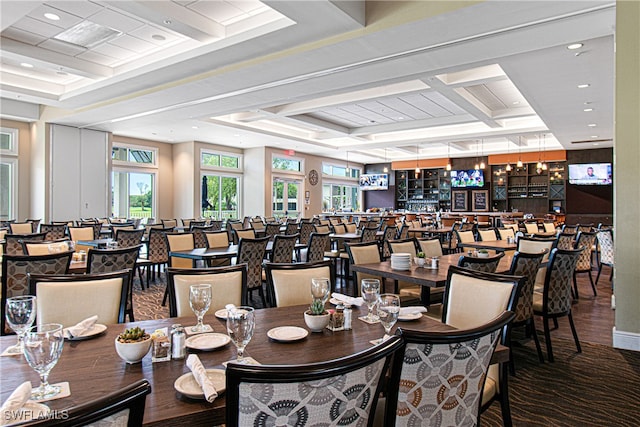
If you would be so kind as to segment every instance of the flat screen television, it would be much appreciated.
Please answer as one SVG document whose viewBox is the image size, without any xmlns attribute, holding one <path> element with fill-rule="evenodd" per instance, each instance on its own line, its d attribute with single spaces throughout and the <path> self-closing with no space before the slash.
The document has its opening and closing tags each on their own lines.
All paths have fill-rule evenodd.
<svg viewBox="0 0 640 427">
<path fill-rule="evenodd" d="M 359 178 L 359 189 L 364 191 L 379 190 L 388 190 L 388 174 L 361 174 Z"/>
<path fill-rule="evenodd" d="M 451 171 L 451 187 L 453 188 L 484 187 L 484 174 L 482 170 L 476 170 L 472 169 L 472 170 Z"/>
<path fill-rule="evenodd" d="M 585 164 L 568 164 L 569 179 L 569 183 L 577 185 L 612 185 L 612 163 L 587 163 Z"/>
</svg>

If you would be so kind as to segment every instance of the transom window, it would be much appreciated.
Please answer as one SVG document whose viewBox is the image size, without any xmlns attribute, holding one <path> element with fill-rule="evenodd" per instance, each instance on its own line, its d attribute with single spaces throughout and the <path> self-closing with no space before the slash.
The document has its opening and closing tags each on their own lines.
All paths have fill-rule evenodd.
<svg viewBox="0 0 640 427">
<path fill-rule="evenodd" d="M 286 158 L 274 156 L 272 159 L 272 169 L 275 170 L 287 171 L 298 172 L 302 172 L 303 165 L 301 160 L 292 158 Z"/>
<path fill-rule="evenodd" d="M 336 177 L 359 178 L 361 171 L 359 168 L 348 167 L 341 165 L 336 165 L 325 163 L 323 163 L 322 171 L 324 175 Z"/>
<path fill-rule="evenodd" d="M 231 169 L 240 169 L 240 156 L 228 154 L 209 152 L 210 151 L 201 150 L 201 166 L 208 167 L 215 167 Z"/>
<path fill-rule="evenodd" d="M 18 129 L 8 128 L 1 127 L 0 132 L 0 220 L 6 220 L 15 219 L 17 216 L 17 205 L 18 183 L 17 175 L 18 157 Z"/>
<path fill-rule="evenodd" d="M 122 146 L 114 146 L 112 149 L 112 160 L 119 163 L 120 162 L 139 164 L 156 165 L 156 149 L 144 149 Z"/>
</svg>

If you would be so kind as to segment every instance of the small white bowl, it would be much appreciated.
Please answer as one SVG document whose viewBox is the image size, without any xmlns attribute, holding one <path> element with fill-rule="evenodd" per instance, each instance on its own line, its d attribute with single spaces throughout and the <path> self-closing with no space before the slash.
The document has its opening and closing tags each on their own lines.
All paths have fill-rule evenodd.
<svg viewBox="0 0 640 427">
<path fill-rule="evenodd" d="M 487 258 L 489 257 L 489 253 L 488 252 L 486 253 L 478 252 L 477 257 L 480 258 Z"/>
<path fill-rule="evenodd" d="M 115 345 L 116 351 L 120 358 L 126 362 L 132 364 L 140 362 L 146 355 L 149 351 L 151 347 L 152 342 L 152 338 L 150 337 L 143 341 L 136 342 L 130 343 L 125 343 L 119 342 L 117 338 L 115 340 Z"/>
<path fill-rule="evenodd" d="M 330 314 L 328 313 L 320 315 L 310 315 L 309 311 L 305 311 L 304 316 L 305 322 L 308 328 L 313 332 L 322 332 L 329 323 L 330 319 Z"/>
</svg>

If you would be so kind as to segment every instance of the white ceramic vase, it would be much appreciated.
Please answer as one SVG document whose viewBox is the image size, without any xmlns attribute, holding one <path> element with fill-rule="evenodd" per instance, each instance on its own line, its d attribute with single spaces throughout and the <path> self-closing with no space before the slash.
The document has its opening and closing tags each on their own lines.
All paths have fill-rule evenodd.
<svg viewBox="0 0 640 427">
<path fill-rule="evenodd" d="M 326 313 L 321 315 L 312 315 L 309 311 L 305 311 L 304 316 L 305 322 L 308 328 L 313 332 L 322 332 L 329 323 L 330 319 L 330 314 Z"/>
</svg>

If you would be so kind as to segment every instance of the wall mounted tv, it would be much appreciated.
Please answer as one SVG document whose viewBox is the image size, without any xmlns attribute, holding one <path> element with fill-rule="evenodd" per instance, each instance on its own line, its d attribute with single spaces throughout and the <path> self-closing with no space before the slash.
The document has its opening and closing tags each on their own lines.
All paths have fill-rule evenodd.
<svg viewBox="0 0 640 427">
<path fill-rule="evenodd" d="M 388 174 L 361 174 L 359 178 L 359 189 L 364 191 L 377 190 L 388 190 Z"/>
<path fill-rule="evenodd" d="M 482 170 L 473 170 L 469 170 L 451 171 L 451 187 L 455 188 L 480 187 L 484 187 L 484 174 Z"/>
<path fill-rule="evenodd" d="M 568 164 L 569 180 L 569 184 L 582 185 L 612 185 L 612 163 L 588 163 L 586 164 Z"/>
</svg>

